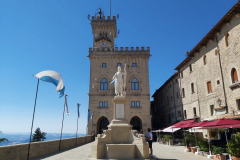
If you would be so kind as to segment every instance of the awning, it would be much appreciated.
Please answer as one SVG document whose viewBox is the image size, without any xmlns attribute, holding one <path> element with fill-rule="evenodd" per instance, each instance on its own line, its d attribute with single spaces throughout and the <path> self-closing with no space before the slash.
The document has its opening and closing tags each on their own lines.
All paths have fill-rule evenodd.
<svg viewBox="0 0 240 160">
<path fill-rule="evenodd" d="M 191 125 L 196 125 L 197 123 L 198 122 L 194 122 L 190 123 L 184 124 L 178 126 L 177 128 L 191 128 L 193 126 Z M 175 126 L 174 128 L 176 128 Z"/>
<path fill-rule="evenodd" d="M 231 125 L 227 125 L 213 126 L 203 127 L 199 129 L 208 129 L 221 128 L 240 128 L 240 124 L 235 124 Z"/>
<path fill-rule="evenodd" d="M 199 132 L 197 133 L 202 133 L 203 131 L 202 127 L 193 127 L 187 130 L 190 132 L 197 132 L 195 133 Z"/>
<path fill-rule="evenodd" d="M 182 128 L 179 128 L 177 127 L 185 124 L 189 124 L 195 121 L 195 119 L 192 119 L 190 120 L 181 121 L 172 125 L 168 127 L 163 129 L 162 132 L 174 132 L 181 129 Z"/>
<path fill-rule="evenodd" d="M 171 125 L 172 126 L 177 127 L 184 124 L 188 124 L 194 122 L 196 120 L 194 119 L 190 119 L 192 120 L 181 121 L 175 124 Z"/>
<path fill-rule="evenodd" d="M 158 129 L 160 130 L 154 130 L 150 132 L 161 132 L 163 130 Z"/>
<path fill-rule="evenodd" d="M 197 127 L 205 125 L 208 123 L 212 122 L 210 121 L 205 121 L 207 120 L 197 123 L 194 124 L 190 126 L 192 127 Z"/>
<path fill-rule="evenodd" d="M 166 128 L 163 130 L 161 131 L 164 132 L 174 132 L 181 129 L 182 128 L 174 128 L 173 126 L 169 126 L 171 127 Z"/>
<path fill-rule="evenodd" d="M 239 120 L 235 120 L 231 119 L 222 118 L 217 120 L 216 120 L 203 125 L 202 124 L 203 127 L 216 126 L 231 125 L 240 124 L 240 121 Z"/>
</svg>

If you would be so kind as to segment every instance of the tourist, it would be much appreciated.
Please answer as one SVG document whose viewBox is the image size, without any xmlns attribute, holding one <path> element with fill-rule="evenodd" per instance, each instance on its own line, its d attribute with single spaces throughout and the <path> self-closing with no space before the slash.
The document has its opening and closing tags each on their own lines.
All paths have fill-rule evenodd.
<svg viewBox="0 0 240 160">
<path fill-rule="evenodd" d="M 147 139 L 149 144 L 150 151 L 150 155 L 152 155 L 152 151 L 153 153 L 152 148 L 152 135 L 151 130 L 152 129 L 148 128 L 148 135 Z"/>
</svg>

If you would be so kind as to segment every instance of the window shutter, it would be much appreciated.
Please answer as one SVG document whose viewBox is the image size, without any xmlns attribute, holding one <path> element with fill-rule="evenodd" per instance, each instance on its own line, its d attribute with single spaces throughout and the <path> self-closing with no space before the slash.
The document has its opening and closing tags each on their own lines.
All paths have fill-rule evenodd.
<svg viewBox="0 0 240 160">
<path fill-rule="evenodd" d="M 208 93 L 211 93 L 212 91 L 211 82 L 207 82 L 208 89 Z"/>
<path fill-rule="evenodd" d="M 233 76 L 234 82 L 237 82 L 238 80 L 237 72 L 236 69 L 233 71 Z"/>
</svg>

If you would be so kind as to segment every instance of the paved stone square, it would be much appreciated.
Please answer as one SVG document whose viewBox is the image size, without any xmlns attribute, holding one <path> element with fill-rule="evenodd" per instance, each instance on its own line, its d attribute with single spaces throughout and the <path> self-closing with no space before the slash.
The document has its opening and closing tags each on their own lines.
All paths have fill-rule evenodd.
<svg viewBox="0 0 240 160">
<path fill-rule="evenodd" d="M 153 142 L 153 154 L 156 159 L 163 160 L 207 160 L 207 157 L 196 155 L 190 152 L 184 152 L 184 147 L 182 146 L 171 146 L 160 144 L 155 142 L 154 144 Z M 90 157 L 91 151 L 91 144 L 93 143 L 89 143 L 75 148 L 57 153 L 34 159 L 30 159 L 33 160 L 83 160 L 87 158 L 92 158 Z"/>
<path fill-rule="evenodd" d="M 153 144 L 153 155 L 156 156 L 156 159 L 163 160 L 207 160 L 208 158 L 203 156 L 197 155 L 195 155 L 191 152 L 184 152 L 184 147 L 182 146 L 170 146 L 162 144 L 156 142 L 154 143 Z"/>
</svg>

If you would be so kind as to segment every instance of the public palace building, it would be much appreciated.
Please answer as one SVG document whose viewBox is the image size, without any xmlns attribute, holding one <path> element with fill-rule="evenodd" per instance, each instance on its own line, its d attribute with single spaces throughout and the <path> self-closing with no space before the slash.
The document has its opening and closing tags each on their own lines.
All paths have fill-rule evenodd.
<svg viewBox="0 0 240 160">
<path fill-rule="evenodd" d="M 88 134 L 99 134 L 106 130 L 108 125 L 113 118 L 113 104 L 112 99 L 114 98 L 115 94 L 114 84 L 110 84 L 118 66 L 122 66 L 122 72 L 126 63 L 127 76 L 126 91 L 127 104 L 126 108 L 127 112 L 126 118 L 131 125 L 133 125 L 133 129 L 139 130 L 143 129 L 144 133 L 147 134 L 147 128 L 151 128 L 150 105 L 149 78 L 149 72 L 148 61 L 150 57 L 150 47 L 135 47 L 124 47 L 115 47 L 115 39 L 117 36 L 117 22 L 116 16 L 111 17 L 109 16 L 105 17 L 101 13 L 96 16 L 92 16 L 91 23 L 93 35 L 93 47 L 89 48 L 90 72 L 89 99 L 89 107 Z"/>
</svg>

